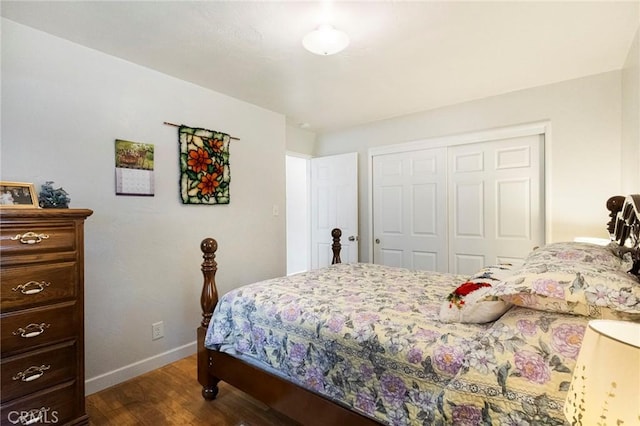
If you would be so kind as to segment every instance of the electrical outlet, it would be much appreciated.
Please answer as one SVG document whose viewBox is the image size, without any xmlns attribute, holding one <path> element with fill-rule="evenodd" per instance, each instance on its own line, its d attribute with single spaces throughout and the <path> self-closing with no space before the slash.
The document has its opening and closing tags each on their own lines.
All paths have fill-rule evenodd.
<svg viewBox="0 0 640 426">
<path fill-rule="evenodd" d="M 151 324 L 153 325 L 152 326 L 152 340 L 156 340 L 164 337 L 164 326 L 162 321 Z"/>
</svg>

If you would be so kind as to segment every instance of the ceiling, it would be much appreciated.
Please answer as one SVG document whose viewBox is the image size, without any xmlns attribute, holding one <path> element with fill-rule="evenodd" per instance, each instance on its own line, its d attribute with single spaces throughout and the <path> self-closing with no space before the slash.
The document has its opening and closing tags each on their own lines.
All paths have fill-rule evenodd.
<svg viewBox="0 0 640 426">
<path fill-rule="evenodd" d="M 622 68 L 640 21 L 640 1 L 552 2 L 548 1 L 468 2 L 447 1 L 411 2 L 398 1 L 320 2 L 281 1 L 259 2 L 225 1 L 3 1 L 0 15 L 17 22 L 285 115 L 291 125 L 307 123 L 310 130 L 323 132 L 527 88 Z M 349 34 L 352 43 L 344 51 L 332 56 L 317 56 L 304 50 L 300 42 L 306 33 L 327 22 Z"/>
</svg>

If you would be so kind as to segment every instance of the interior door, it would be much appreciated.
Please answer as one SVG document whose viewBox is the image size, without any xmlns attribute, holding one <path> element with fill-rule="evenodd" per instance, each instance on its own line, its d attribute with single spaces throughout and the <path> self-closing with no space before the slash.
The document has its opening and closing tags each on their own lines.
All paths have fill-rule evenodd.
<svg viewBox="0 0 640 426">
<path fill-rule="evenodd" d="M 448 268 L 447 240 L 446 147 L 373 156 L 373 220 L 374 224 L 373 259 L 374 263 L 415 269 L 446 272 Z"/>
<path fill-rule="evenodd" d="M 332 243 L 331 232 L 333 228 L 340 228 L 342 232 L 342 244 L 341 259 L 343 263 L 351 263 L 358 262 L 358 153 L 350 153 L 332 156 L 311 158 L 311 268 L 314 269 L 330 265 L 333 255 L 331 248 Z"/>
<path fill-rule="evenodd" d="M 526 255 L 535 247 L 544 244 L 543 150 L 544 146 L 544 135 L 541 134 L 449 147 L 449 189 L 450 235 L 450 272 L 464 274 L 473 272 L 486 265 L 501 262 L 520 264 Z"/>
</svg>

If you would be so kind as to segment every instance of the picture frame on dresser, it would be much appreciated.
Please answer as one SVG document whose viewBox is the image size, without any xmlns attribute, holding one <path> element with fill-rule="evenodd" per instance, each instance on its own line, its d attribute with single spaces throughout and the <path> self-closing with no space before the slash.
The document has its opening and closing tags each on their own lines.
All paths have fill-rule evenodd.
<svg viewBox="0 0 640 426">
<path fill-rule="evenodd" d="M 34 183 L 0 181 L 0 209 L 7 208 L 16 208 L 20 209 L 31 208 L 39 208 L 37 195 L 36 193 Z"/>
</svg>

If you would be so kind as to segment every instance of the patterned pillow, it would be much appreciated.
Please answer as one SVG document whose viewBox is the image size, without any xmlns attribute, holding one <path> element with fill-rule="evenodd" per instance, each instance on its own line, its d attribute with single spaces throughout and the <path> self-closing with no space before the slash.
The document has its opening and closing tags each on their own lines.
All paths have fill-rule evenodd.
<svg viewBox="0 0 640 426">
<path fill-rule="evenodd" d="M 594 318 L 617 319 L 633 319 L 640 320 L 640 281 L 624 271 L 625 263 L 608 248 L 584 243 L 554 243 L 532 252 L 526 259 L 522 267 L 487 292 L 488 297 L 498 297 L 510 303 L 517 305 L 545 311 L 570 313 Z"/>
<path fill-rule="evenodd" d="M 494 296 L 489 296 L 488 293 L 494 283 L 498 283 L 511 274 L 512 267 L 511 263 L 485 267 L 471 276 L 469 280 L 461 285 L 448 295 L 447 300 L 442 303 L 439 316 L 442 322 L 479 323 L 483 323 L 495 321 L 510 308 L 511 304 Z"/>
<path fill-rule="evenodd" d="M 578 242 L 558 242 L 552 243 L 532 251 L 525 260 L 525 264 L 530 263 L 542 263 L 551 264 L 558 267 L 564 267 L 577 264 L 602 269 L 602 268 L 619 270 L 627 267 L 626 262 L 616 254 L 614 243 L 607 246 L 603 246 L 590 243 Z"/>
</svg>

